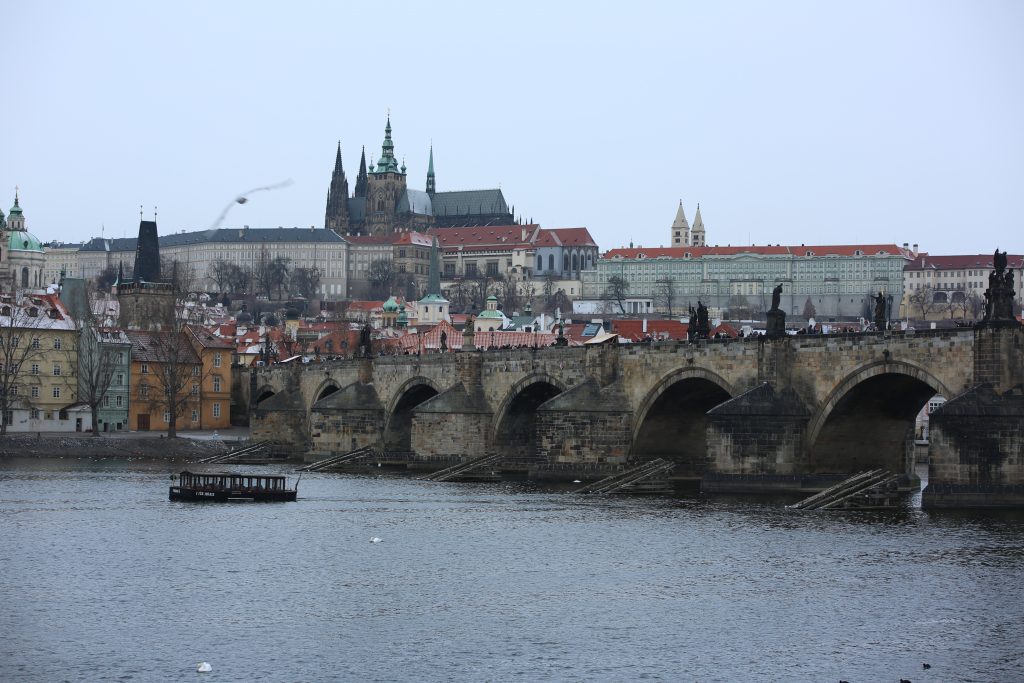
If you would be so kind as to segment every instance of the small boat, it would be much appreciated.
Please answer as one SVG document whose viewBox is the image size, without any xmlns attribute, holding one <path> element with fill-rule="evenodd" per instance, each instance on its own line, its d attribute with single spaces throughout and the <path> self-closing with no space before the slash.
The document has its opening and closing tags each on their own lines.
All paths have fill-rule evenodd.
<svg viewBox="0 0 1024 683">
<path fill-rule="evenodd" d="M 177 475 L 177 484 L 169 487 L 169 500 L 232 502 L 274 502 L 295 501 L 297 496 L 297 485 L 291 489 L 287 488 L 287 477 L 283 476 L 243 474 L 237 473 L 195 473 L 184 471 Z"/>
</svg>

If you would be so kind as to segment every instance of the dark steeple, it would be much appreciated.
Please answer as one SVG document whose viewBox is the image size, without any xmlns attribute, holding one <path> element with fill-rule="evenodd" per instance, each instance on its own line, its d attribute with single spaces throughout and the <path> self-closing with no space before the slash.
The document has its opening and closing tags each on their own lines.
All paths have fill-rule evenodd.
<svg viewBox="0 0 1024 683">
<path fill-rule="evenodd" d="M 362 149 L 362 151 L 355 189 L 355 197 L 366 197 L 368 181 L 367 168 L 365 153 L 365 145 Z"/>
<path fill-rule="evenodd" d="M 157 225 L 155 221 L 141 220 L 139 229 L 133 276 L 133 281 L 137 284 L 144 282 L 155 283 L 160 282 L 160 258 Z"/>
<path fill-rule="evenodd" d="M 432 144 L 430 148 L 426 187 L 426 192 L 433 197 L 436 191 L 436 184 L 433 160 Z"/>
<path fill-rule="evenodd" d="M 328 194 L 325 215 L 325 228 L 341 233 L 345 232 L 348 227 L 348 185 L 343 168 L 339 140 L 336 159 Z"/>
</svg>

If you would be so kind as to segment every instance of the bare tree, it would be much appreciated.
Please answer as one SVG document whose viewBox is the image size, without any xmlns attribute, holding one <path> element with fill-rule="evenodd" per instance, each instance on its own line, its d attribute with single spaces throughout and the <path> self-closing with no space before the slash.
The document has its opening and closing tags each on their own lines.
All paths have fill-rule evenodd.
<svg viewBox="0 0 1024 683">
<path fill-rule="evenodd" d="M 377 299 L 386 299 L 390 294 L 395 278 L 395 271 L 392 259 L 377 259 L 371 262 L 368 274 L 368 278 L 371 296 Z"/>
<path fill-rule="evenodd" d="M 971 291 L 966 295 L 965 302 L 966 310 L 970 312 L 972 319 L 977 320 L 981 315 L 984 310 L 985 304 L 984 298 L 975 291 Z"/>
<path fill-rule="evenodd" d="M 209 271 L 209 276 L 215 286 L 218 293 L 223 293 L 229 290 L 232 278 L 232 270 L 238 267 L 235 264 L 223 259 L 217 259 L 210 264 Z"/>
<path fill-rule="evenodd" d="M 88 405 L 91 411 L 94 438 L 100 436 L 98 427 L 99 421 L 99 409 L 107 397 L 117 370 L 125 364 L 130 347 L 130 342 L 123 331 L 105 327 L 102 320 L 95 315 L 91 307 L 84 315 L 80 314 L 76 320 L 78 335 L 77 361 L 78 365 L 78 400 Z"/>
<path fill-rule="evenodd" d="M 118 275 L 118 269 L 112 265 L 107 265 L 94 279 L 95 288 L 99 291 L 106 292 L 110 292 L 112 286 L 117 279 Z"/>
<path fill-rule="evenodd" d="M 177 435 L 177 419 L 185 414 L 188 405 L 199 400 L 191 392 L 192 384 L 202 382 L 202 363 L 188 339 L 183 324 L 173 328 L 150 332 L 132 331 L 126 332 L 138 348 L 145 348 L 149 372 L 147 376 L 155 382 L 153 387 L 143 383 L 140 387 L 140 394 L 136 400 L 147 403 L 153 408 L 162 409 L 168 418 L 167 436 L 174 439 Z"/>
<path fill-rule="evenodd" d="M 662 276 L 657 279 L 655 285 L 655 305 L 666 309 L 668 318 L 674 318 L 674 308 L 678 297 L 676 284 L 674 279 L 670 276 Z"/>
<path fill-rule="evenodd" d="M 605 298 L 616 302 L 621 314 L 625 315 L 624 301 L 628 293 L 629 287 L 629 283 L 624 277 L 617 275 L 613 275 L 608 280 L 607 287 L 605 293 Z"/>
<path fill-rule="evenodd" d="M 807 297 L 803 309 L 803 317 L 809 320 L 811 318 L 816 317 L 816 309 L 810 297 Z"/>
<path fill-rule="evenodd" d="M 0 295 L 0 436 L 6 435 L 13 409 L 18 405 L 24 405 L 30 386 L 39 386 L 39 362 L 44 353 L 38 338 L 39 329 L 44 328 L 48 319 L 42 311 L 29 300 L 23 299 L 19 292 Z"/>
<path fill-rule="evenodd" d="M 313 298 L 316 294 L 319 288 L 321 275 L 318 268 L 296 267 L 292 273 L 290 280 L 291 287 L 293 292 L 308 299 Z"/>
<path fill-rule="evenodd" d="M 935 301 L 935 291 L 930 285 L 927 285 L 915 291 L 910 297 L 910 303 L 920 311 L 921 318 L 926 320 L 931 313 L 937 310 L 941 303 Z"/>
</svg>

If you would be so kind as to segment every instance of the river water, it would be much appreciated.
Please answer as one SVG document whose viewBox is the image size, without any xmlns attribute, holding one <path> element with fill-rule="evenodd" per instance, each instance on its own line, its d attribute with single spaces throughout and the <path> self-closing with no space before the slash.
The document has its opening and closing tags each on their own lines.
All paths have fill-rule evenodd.
<svg viewBox="0 0 1024 683">
<path fill-rule="evenodd" d="M 1012 513 L 926 513 L 913 509 L 881 513 L 799 513 L 772 499 L 585 497 L 510 485 L 428 483 L 407 478 L 305 475 L 295 504 L 194 504 L 166 500 L 172 464 L 141 461 L 0 459 L 0 680 L 7 681 L 400 681 L 899 681 L 1024 681 L 1024 516 Z M 211 662 L 212 673 L 197 675 L 198 661 Z"/>
</svg>

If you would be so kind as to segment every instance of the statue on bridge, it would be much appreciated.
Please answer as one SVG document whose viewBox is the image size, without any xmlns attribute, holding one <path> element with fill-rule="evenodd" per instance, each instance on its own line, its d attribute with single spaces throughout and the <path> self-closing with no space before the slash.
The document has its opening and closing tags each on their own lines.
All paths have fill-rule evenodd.
<svg viewBox="0 0 1024 683">
<path fill-rule="evenodd" d="M 440 350 L 442 353 L 447 352 L 448 348 L 447 339 L 447 335 L 446 331 L 442 330 L 440 336 Z"/>
<path fill-rule="evenodd" d="M 781 296 L 783 288 L 782 284 L 779 284 L 773 289 L 771 306 L 770 311 L 780 311 L 780 306 Z"/>
<path fill-rule="evenodd" d="M 780 306 L 783 286 L 780 282 L 773 290 L 771 308 L 767 313 L 766 337 L 770 339 L 778 339 L 786 336 L 785 319 L 786 315 Z"/>
<path fill-rule="evenodd" d="M 1008 262 L 1007 251 L 1000 252 L 997 247 L 993 256 L 993 263 L 994 269 L 989 276 L 989 286 L 984 295 L 986 302 L 984 319 L 978 324 L 984 326 L 1015 326 L 1019 324 L 1014 314 L 1015 286 L 1013 269 L 1007 269 Z"/>
<path fill-rule="evenodd" d="M 365 324 L 360 333 L 359 355 L 362 357 L 372 357 L 372 326 L 368 323 Z"/>
<path fill-rule="evenodd" d="M 710 335 L 709 314 L 707 308 L 699 299 L 696 313 L 697 315 L 697 325 L 696 336 L 700 339 L 708 339 Z"/>
<path fill-rule="evenodd" d="M 691 304 L 689 307 L 689 316 L 687 332 L 687 338 L 691 343 L 697 336 L 697 312 Z"/>
<path fill-rule="evenodd" d="M 875 303 L 874 318 L 874 322 L 877 330 L 881 331 L 887 329 L 887 324 L 886 299 L 883 293 L 879 291 L 878 297 L 874 297 Z"/>
</svg>

